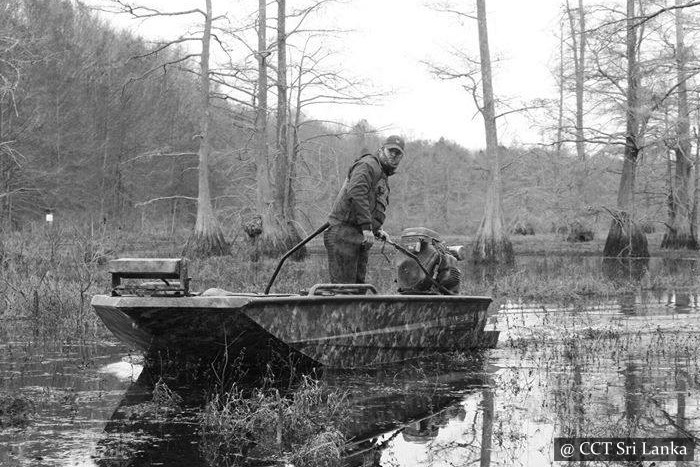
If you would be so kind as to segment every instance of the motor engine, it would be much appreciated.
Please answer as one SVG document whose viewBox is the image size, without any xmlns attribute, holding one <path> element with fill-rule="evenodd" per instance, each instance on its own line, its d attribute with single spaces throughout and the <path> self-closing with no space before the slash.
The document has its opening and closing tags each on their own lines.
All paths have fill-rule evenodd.
<svg viewBox="0 0 700 467">
<path fill-rule="evenodd" d="M 465 258 L 464 246 L 447 246 L 438 234 L 432 230 L 422 227 L 407 228 L 401 233 L 400 243 L 404 248 L 415 255 L 431 276 L 426 275 L 414 259 L 400 254 L 398 258 L 397 276 L 400 294 L 454 294 L 458 293 L 461 280 L 461 273 L 456 262 Z M 442 287 L 436 287 L 435 283 L 439 284 Z"/>
</svg>

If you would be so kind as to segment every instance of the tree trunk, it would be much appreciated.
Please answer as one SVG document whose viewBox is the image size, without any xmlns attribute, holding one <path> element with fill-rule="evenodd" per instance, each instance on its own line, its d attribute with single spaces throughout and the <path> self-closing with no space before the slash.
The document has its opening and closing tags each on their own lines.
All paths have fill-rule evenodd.
<svg viewBox="0 0 700 467">
<path fill-rule="evenodd" d="M 584 114 L 583 103 L 583 98 L 585 71 L 585 52 L 586 42 L 585 15 L 583 7 L 583 0 L 579 0 L 579 42 L 578 65 L 576 69 L 576 142 L 578 158 L 584 162 L 586 158 L 585 151 L 584 125 L 583 118 Z"/>
<path fill-rule="evenodd" d="M 626 39 L 627 59 L 627 84 L 626 141 L 622 173 L 618 192 L 617 211 L 612 212 L 613 217 L 604 249 L 604 256 L 648 257 L 648 246 L 646 237 L 639 224 L 635 221 L 634 204 L 634 193 L 637 161 L 639 154 L 638 139 L 639 125 L 637 113 L 638 101 L 638 80 L 636 18 L 635 20 L 634 0 L 627 0 L 627 35 Z"/>
<path fill-rule="evenodd" d="M 275 257 L 289 250 L 302 239 L 296 228 L 294 217 L 294 206 L 290 205 L 288 191 L 291 183 L 288 124 L 286 37 L 286 0 L 278 0 L 277 37 L 277 107 L 276 144 L 272 174 L 273 181 L 271 205 L 263 212 L 263 230 L 259 244 L 259 250 L 263 255 Z M 302 259 L 306 254 L 305 246 L 294 255 L 294 259 Z"/>
<path fill-rule="evenodd" d="M 694 157 L 694 176 L 693 199 L 693 204 L 691 216 L 691 227 L 693 236 L 697 239 L 698 231 L 698 205 L 700 202 L 700 135 L 696 129 L 695 134 L 696 149 Z"/>
<path fill-rule="evenodd" d="M 579 23 L 577 28 L 575 22 L 574 14 L 567 0 L 567 13 L 569 20 L 574 62 L 575 87 L 576 103 L 575 133 L 576 147 L 578 157 L 580 161 L 585 161 L 585 140 L 583 128 L 583 101 L 585 62 L 586 35 L 585 26 L 585 14 L 583 8 L 583 0 L 578 0 L 578 17 Z"/>
<path fill-rule="evenodd" d="M 292 120 L 290 111 L 291 127 L 292 133 L 290 151 L 289 173 L 286 196 L 286 204 L 290 219 L 292 222 L 296 221 L 296 193 L 294 188 L 294 184 L 297 178 L 297 165 L 301 151 L 301 142 L 299 136 L 299 130 L 302 119 L 302 92 L 303 86 L 302 82 L 304 61 L 302 57 L 299 67 L 299 78 L 298 86 L 296 90 L 294 116 Z"/>
<path fill-rule="evenodd" d="M 255 127 L 256 198 L 255 211 L 249 218 L 243 219 L 245 231 L 252 245 L 252 251 L 251 260 L 258 261 L 260 254 L 259 236 L 262 232 L 263 217 L 272 204 L 272 187 L 270 171 L 270 164 L 268 146 L 268 92 L 267 59 L 269 55 L 267 44 L 267 0 L 259 0 L 258 17 L 258 48 L 257 52 L 258 68 L 257 91 L 257 101 Z"/>
<path fill-rule="evenodd" d="M 564 110 L 564 46 L 564 25 L 563 20 L 560 23 L 560 39 L 559 50 L 560 56 L 559 71 L 558 75 L 559 83 L 558 116 L 556 143 L 556 155 L 558 160 L 560 160 L 562 155 L 563 124 Z"/>
<path fill-rule="evenodd" d="M 675 155 L 675 173 L 672 191 L 674 212 L 670 215 L 668 225 L 661 244 L 661 248 L 676 249 L 698 249 L 698 243 L 692 228 L 690 185 L 692 171 L 688 95 L 686 80 L 688 79 L 686 71 L 687 53 L 684 44 L 683 17 L 682 9 L 675 10 L 676 20 L 676 67 L 678 83 L 677 91 L 678 99 L 677 144 L 674 149 Z M 676 5 L 680 6 L 680 0 L 676 0 Z"/>
<path fill-rule="evenodd" d="M 487 156 L 492 162 L 490 186 L 488 190 L 485 212 L 476 236 L 475 244 L 473 250 L 473 258 L 474 262 L 495 263 L 510 263 L 514 260 L 512 245 L 507 236 L 503 224 L 500 197 L 501 184 L 499 152 L 497 133 L 494 97 L 491 76 L 491 68 L 485 5 L 485 0 L 476 0 L 477 8 L 479 41 L 483 95 L 483 107 L 481 111 L 484 120 L 486 137 L 486 148 Z"/>
<path fill-rule="evenodd" d="M 209 91 L 209 68 L 212 9 L 211 0 L 206 0 L 206 13 L 200 61 L 200 144 L 198 152 L 199 163 L 198 172 L 198 199 L 197 218 L 194 231 L 189 238 L 185 246 L 184 253 L 189 256 L 200 257 L 219 256 L 229 254 L 230 246 L 225 239 L 212 207 L 209 183 L 209 157 L 212 151 L 210 127 L 211 117 L 211 109 Z"/>
</svg>

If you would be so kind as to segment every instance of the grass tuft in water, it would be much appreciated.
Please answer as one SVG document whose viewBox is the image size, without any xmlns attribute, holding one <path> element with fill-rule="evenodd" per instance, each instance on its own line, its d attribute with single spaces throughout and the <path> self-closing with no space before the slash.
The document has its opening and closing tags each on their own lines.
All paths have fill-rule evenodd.
<svg viewBox="0 0 700 467">
<path fill-rule="evenodd" d="M 213 465 L 246 465 L 254 460 L 269 462 L 282 462 L 302 466 L 339 466 L 345 440 L 343 432 L 350 419 L 350 405 L 345 392 L 330 388 L 323 383 L 305 376 L 299 387 L 284 396 L 276 389 L 259 388 L 253 389 L 251 394 L 244 394 L 243 390 L 234 386 L 230 392 L 222 395 L 217 394 L 212 397 L 201 416 L 202 450 L 207 461 Z"/>
<path fill-rule="evenodd" d="M 0 428 L 9 427 L 22 427 L 27 425 L 30 421 L 32 416 L 36 411 L 35 403 L 32 399 L 22 396 L 15 396 L 7 394 L 0 394 Z"/>
<path fill-rule="evenodd" d="M 152 401 L 153 404 L 160 408 L 165 409 L 179 410 L 181 408 L 182 398 L 181 396 L 171 390 L 161 377 L 155 385 L 153 390 Z"/>
</svg>

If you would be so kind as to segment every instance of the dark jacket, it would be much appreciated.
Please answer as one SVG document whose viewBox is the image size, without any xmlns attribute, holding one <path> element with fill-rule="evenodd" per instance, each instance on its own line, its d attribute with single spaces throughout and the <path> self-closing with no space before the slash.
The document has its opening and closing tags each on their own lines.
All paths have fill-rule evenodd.
<svg viewBox="0 0 700 467">
<path fill-rule="evenodd" d="M 364 230 L 378 231 L 384 223 L 389 195 L 389 189 L 387 181 L 387 176 L 377 156 L 373 154 L 365 154 L 355 161 L 349 170 L 348 175 L 333 205 L 329 218 L 329 223 L 333 225 L 343 223 L 357 226 Z"/>
</svg>

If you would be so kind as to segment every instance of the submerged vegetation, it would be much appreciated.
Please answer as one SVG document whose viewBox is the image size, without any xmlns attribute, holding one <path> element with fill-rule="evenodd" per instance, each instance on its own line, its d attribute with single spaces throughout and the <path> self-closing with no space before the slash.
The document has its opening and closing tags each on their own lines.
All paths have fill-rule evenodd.
<svg viewBox="0 0 700 467">
<path fill-rule="evenodd" d="M 60 232 L 50 229 L 45 231 L 6 235 L 0 242 L 0 296 L 3 302 L 0 308 L 0 319 L 25 319 L 39 335 L 45 332 L 52 338 L 63 337 L 68 338 L 95 335 L 101 328 L 96 317 L 90 308 L 90 300 L 93 294 L 105 290 L 107 279 L 101 271 L 101 256 L 97 252 L 94 239 L 78 232 L 65 236 Z"/>
<path fill-rule="evenodd" d="M 350 418 L 350 406 L 346 393 L 304 376 L 299 387 L 287 394 L 282 394 L 279 389 L 265 388 L 255 388 L 249 393 L 241 388 L 234 386 L 225 394 L 215 394 L 207 404 L 202 414 L 201 422 L 203 443 L 202 448 L 206 459 L 213 465 L 244 465 L 252 459 L 279 462 L 301 466 L 339 466 L 345 442 L 344 429 Z"/>
<path fill-rule="evenodd" d="M 36 410 L 35 402 L 31 399 L 25 396 L 20 396 L 0 393 L 0 429 L 11 427 L 20 427 L 29 423 L 31 416 Z"/>
</svg>

